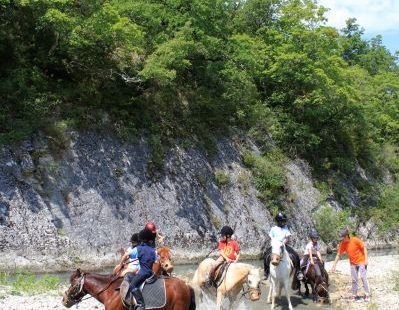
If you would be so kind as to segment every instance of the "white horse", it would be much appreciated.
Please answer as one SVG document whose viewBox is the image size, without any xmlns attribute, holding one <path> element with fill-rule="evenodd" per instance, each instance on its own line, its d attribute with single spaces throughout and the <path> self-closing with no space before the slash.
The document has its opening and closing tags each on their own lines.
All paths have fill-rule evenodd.
<svg viewBox="0 0 399 310">
<path fill-rule="evenodd" d="M 272 303 L 271 308 L 274 309 L 275 307 L 275 299 L 278 288 L 278 295 L 280 298 L 281 294 L 282 286 L 284 286 L 285 293 L 287 297 L 289 308 L 291 310 L 293 309 L 290 299 L 289 288 L 289 282 L 293 269 L 292 261 L 291 260 L 283 242 L 276 239 L 272 239 L 271 246 L 272 246 L 272 250 L 270 266 L 270 280 L 271 284 L 267 301 Z"/>
<path fill-rule="evenodd" d="M 248 291 L 245 293 L 249 294 L 249 299 L 253 301 L 259 300 L 260 296 L 260 286 L 261 276 L 260 269 L 244 263 L 231 263 L 228 267 L 224 278 L 220 285 L 216 289 L 216 300 L 217 308 L 221 309 L 222 301 L 224 297 L 228 298 L 232 307 L 238 295 L 243 288 L 245 282 L 248 286 Z M 192 282 L 194 287 L 201 290 L 201 294 L 203 293 L 205 284 L 209 276 L 209 273 L 212 267 L 215 263 L 215 260 L 211 258 L 207 258 L 200 263 L 194 275 Z"/>
</svg>

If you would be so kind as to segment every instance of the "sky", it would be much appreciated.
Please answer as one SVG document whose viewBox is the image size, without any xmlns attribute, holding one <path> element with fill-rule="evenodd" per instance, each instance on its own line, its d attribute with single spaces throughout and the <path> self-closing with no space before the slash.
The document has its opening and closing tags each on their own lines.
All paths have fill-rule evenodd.
<svg viewBox="0 0 399 310">
<path fill-rule="evenodd" d="M 328 19 L 327 24 L 335 27 L 339 29 L 344 28 L 346 19 L 353 17 L 357 19 L 357 23 L 365 29 L 363 38 L 367 40 L 379 34 L 381 35 L 383 44 L 393 53 L 397 50 L 399 51 L 399 0 L 317 0 L 317 2 L 325 7 L 330 8 L 330 11 L 325 14 Z"/>
</svg>

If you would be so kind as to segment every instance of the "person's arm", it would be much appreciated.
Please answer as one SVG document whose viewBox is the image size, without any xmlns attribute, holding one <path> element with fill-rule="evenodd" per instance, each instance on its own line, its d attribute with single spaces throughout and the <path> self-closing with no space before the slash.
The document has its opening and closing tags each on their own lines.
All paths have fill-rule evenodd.
<svg viewBox="0 0 399 310">
<path fill-rule="evenodd" d="M 125 255 L 124 253 L 121 259 L 120 264 L 122 266 L 125 261 L 129 258 L 129 253 L 127 252 L 125 252 Z"/>
<path fill-rule="evenodd" d="M 312 252 L 312 248 L 310 248 L 312 247 L 308 248 L 308 253 L 310 260 L 310 264 L 313 265 L 314 265 L 314 262 Z"/>
<path fill-rule="evenodd" d="M 284 244 L 286 244 L 290 243 L 291 239 L 291 235 L 292 235 L 289 230 L 288 228 L 286 234 L 286 235 L 284 239 L 283 240 Z"/>
<path fill-rule="evenodd" d="M 323 264 L 323 261 L 320 251 L 317 251 L 317 256 L 322 264 Z"/>
<path fill-rule="evenodd" d="M 240 257 L 240 253 L 238 252 L 237 251 L 236 259 L 233 261 L 234 263 L 238 261 Z"/>
<path fill-rule="evenodd" d="M 335 259 L 332 267 L 330 271 L 331 272 L 335 272 L 337 263 L 340 258 L 340 254 L 337 254 L 336 258 Z"/>
<path fill-rule="evenodd" d="M 157 239 L 158 243 L 163 244 L 165 237 L 164 235 L 163 235 L 158 232 L 157 235 Z"/>
<path fill-rule="evenodd" d="M 368 252 L 366 246 L 364 246 L 364 250 L 365 262 L 366 267 L 368 264 Z"/>
<path fill-rule="evenodd" d="M 219 250 L 219 254 L 228 262 L 232 261 L 231 260 L 231 259 L 226 256 L 224 252 L 224 250 Z"/>
</svg>

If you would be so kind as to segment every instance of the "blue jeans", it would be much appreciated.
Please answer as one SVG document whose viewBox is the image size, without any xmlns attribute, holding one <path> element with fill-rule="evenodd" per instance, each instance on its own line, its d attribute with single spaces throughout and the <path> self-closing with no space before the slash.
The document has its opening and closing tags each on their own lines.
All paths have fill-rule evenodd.
<svg viewBox="0 0 399 310">
<path fill-rule="evenodd" d="M 141 285 L 145 280 L 151 276 L 151 274 L 140 273 L 140 272 L 136 274 L 130 273 L 128 273 L 128 282 L 130 283 L 129 288 L 130 291 L 133 292 L 139 289 Z"/>
</svg>

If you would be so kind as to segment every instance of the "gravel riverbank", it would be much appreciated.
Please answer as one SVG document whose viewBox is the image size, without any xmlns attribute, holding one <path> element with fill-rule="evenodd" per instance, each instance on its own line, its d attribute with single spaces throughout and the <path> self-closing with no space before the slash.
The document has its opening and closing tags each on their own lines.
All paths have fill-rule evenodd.
<svg viewBox="0 0 399 310">
<path fill-rule="evenodd" d="M 351 282 L 349 264 L 348 260 L 341 260 L 338 264 L 336 273 L 330 275 L 330 281 L 331 285 L 330 290 L 332 305 L 320 307 L 321 309 L 354 310 L 399 309 L 399 292 L 394 290 L 395 282 L 395 276 L 399 271 L 399 255 L 389 255 L 385 256 L 381 256 L 369 257 L 368 277 L 371 290 L 371 300 L 369 303 L 361 302 L 350 302 L 349 298 L 351 294 Z M 61 286 L 58 291 L 54 291 L 48 294 L 42 294 L 30 296 L 23 295 L 19 296 L 12 295 L 9 287 L 0 287 L 0 309 L 9 310 L 59 310 L 66 309 L 61 303 L 62 293 L 66 288 L 66 286 Z M 97 309 L 102 310 L 103 306 L 92 298 L 83 301 L 79 306 L 79 309 L 84 310 Z M 264 303 L 263 298 L 260 302 L 249 304 L 243 308 L 250 309 L 269 309 L 269 304 L 260 305 L 260 303 Z M 314 308 L 312 304 L 307 299 L 306 303 L 297 303 L 294 308 L 300 310 Z M 328 271 L 331 267 L 331 262 L 327 262 L 326 266 Z M 363 295 L 362 288 L 358 295 Z M 77 309 L 73 307 L 70 309 Z"/>
</svg>

